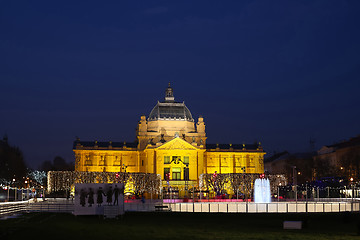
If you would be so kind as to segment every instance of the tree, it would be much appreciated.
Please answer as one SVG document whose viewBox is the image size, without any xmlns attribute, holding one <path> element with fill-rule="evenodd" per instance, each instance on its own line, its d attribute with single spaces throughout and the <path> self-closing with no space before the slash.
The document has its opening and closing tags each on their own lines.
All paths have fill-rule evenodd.
<svg viewBox="0 0 360 240">
<path fill-rule="evenodd" d="M 228 182 L 228 174 L 219 174 L 215 172 L 214 174 L 201 174 L 203 175 L 202 179 L 207 189 L 212 189 L 217 195 L 222 193 L 225 189 L 225 186 Z"/>
<path fill-rule="evenodd" d="M 353 177 L 355 181 L 359 180 L 357 176 L 359 175 L 360 171 L 360 149 L 353 149 L 349 151 L 341 158 L 340 163 L 342 168 L 343 168 L 345 176 L 348 178 Z"/>
<path fill-rule="evenodd" d="M 49 171 L 69 171 L 74 170 L 74 167 L 72 163 L 67 163 L 62 157 L 58 156 L 56 156 L 53 160 L 52 162 L 48 160 L 43 162 L 40 167 L 40 170 L 48 172 Z"/>
<path fill-rule="evenodd" d="M 314 160 L 314 167 L 317 179 L 325 177 L 335 176 L 337 175 L 337 171 L 330 165 L 330 161 L 328 158 L 324 158 L 316 157 Z"/>
<path fill-rule="evenodd" d="M 16 181 L 21 179 L 26 176 L 27 169 L 23 156 L 22 151 L 17 147 L 10 146 L 7 141 L 4 137 L 4 141 L 0 141 L 0 177 L 4 179 L 9 182 L 10 181 L 15 178 Z"/>
<path fill-rule="evenodd" d="M 47 175 L 45 171 L 31 170 L 29 170 L 27 174 L 27 177 L 32 180 L 33 185 L 38 187 L 41 186 L 46 186 L 47 182 Z"/>
</svg>

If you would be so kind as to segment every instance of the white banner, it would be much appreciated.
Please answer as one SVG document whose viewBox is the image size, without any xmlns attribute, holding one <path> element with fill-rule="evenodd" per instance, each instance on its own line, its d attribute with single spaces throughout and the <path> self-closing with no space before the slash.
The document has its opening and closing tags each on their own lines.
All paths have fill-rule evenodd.
<svg viewBox="0 0 360 240">
<path fill-rule="evenodd" d="M 115 215 L 113 216 L 124 214 L 124 185 L 121 183 L 111 184 L 90 183 L 86 184 L 75 184 L 75 208 L 74 215 L 104 215 L 104 208 L 106 208 L 106 215 Z"/>
</svg>

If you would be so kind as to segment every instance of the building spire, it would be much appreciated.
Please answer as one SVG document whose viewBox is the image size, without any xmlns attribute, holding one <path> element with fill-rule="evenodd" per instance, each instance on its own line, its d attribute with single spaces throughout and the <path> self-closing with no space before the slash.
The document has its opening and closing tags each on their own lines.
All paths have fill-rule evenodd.
<svg viewBox="0 0 360 240">
<path fill-rule="evenodd" d="M 173 88 L 171 86 L 169 81 L 168 86 L 165 93 L 165 102 L 174 102 Z"/>
</svg>

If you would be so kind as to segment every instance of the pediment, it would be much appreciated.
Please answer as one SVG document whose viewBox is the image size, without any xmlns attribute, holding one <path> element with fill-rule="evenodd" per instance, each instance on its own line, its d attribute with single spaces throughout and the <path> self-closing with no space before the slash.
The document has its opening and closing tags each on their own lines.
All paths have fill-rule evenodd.
<svg viewBox="0 0 360 240">
<path fill-rule="evenodd" d="M 178 137 L 158 147 L 157 150 L 196 150 L 198 149 L 187 142 Z"/>
</svg>

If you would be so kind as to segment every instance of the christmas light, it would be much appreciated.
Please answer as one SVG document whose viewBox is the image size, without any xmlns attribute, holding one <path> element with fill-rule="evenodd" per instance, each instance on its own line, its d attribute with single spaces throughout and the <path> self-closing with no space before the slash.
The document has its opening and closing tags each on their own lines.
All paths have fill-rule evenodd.
<svg viewBox="0 0 360 240">
<path fill-rule="evenodd" d="M 161 185 L 161 177 L 159 174 L 145 173 L 136 173 L 122 172 L 118 173 L 114 172 L 89 172 L 67 171 L 48 171 L 48 192 L 65 191 L 69 191 L 75 183 L 124 183 L 125 187 L 125 192 L 129 192 L 137 194 L 142 194 L 145 192 L 157 194 L 160 193 Z"/>
</svg>

